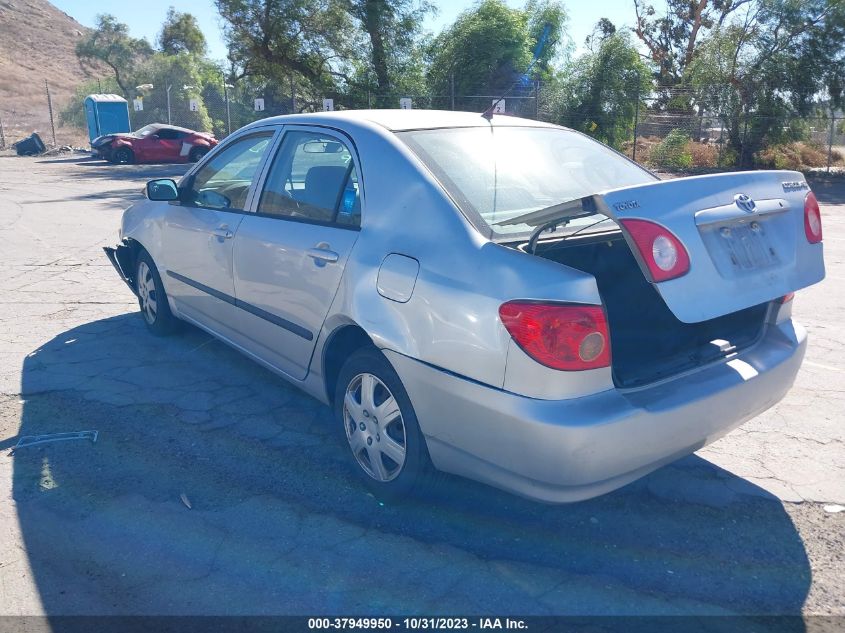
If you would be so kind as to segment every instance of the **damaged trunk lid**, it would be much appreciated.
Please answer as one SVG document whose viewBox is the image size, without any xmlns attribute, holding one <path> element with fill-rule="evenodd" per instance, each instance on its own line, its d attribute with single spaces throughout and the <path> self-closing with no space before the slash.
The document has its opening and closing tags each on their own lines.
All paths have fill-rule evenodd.
<svg viewBox="0 0 845 633">
<path fill-rule="evenodd" d="M 810 190 L 802 174 L 789 171 L 757 171 L 691 177 L 643 184 L 609 191 L 592 196 L 597 212 L 608 216 L 618 223 L 646 278 L 650 279 L 667 306 L 680 321 L 694 323 L 732 313 L 773 300 L 818 282 L 825 277 L 822 242 L 812 243 L 805 232 L 805 203 Z M 630 220 L 643 220 L 662 226 L 674 235 L 686 251 L 690 267 L 682 276 L 657 282 L 653 280 L 645 260 L 648 244 L 638 244 L 626 224 Z"/>
</svg>

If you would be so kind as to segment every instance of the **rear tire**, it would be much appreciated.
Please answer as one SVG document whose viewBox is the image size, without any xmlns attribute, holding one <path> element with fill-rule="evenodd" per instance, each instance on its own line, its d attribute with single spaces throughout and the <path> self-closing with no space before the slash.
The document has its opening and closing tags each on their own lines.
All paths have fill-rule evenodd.
<svg viewBox="0 0 845 633">
<path fill-rule="evenodd" d="M 427 489 L 433 481 L 434 470 L 409 397 L 394 369 L 378 349 L 367 346 L 353 353 L 344 364 L 339 373 L 334 401 L 334 412 L 341 436 L 358 479 L 379 499 L 394 502 L 406 499 Z"/>
<path fill-rule="evenodd" d="M 189 161 L 195 163 L 199 161 L 208 153 L 209 149 L 205 147 L 194 147 L 189 154 Z"/>
<path fill-rule="evenodd" d="M 177 329 L 178 321 L 171 312 L 166 294 L 159 274 L 149 254 L 145 251 L 141 251 L 136 264 L 135 286 L 138 297 L 141 314 L 148 329 L 157 336 L 167 336 Z"/>
<path fill-rule="evenodd" d="M 130 164 L 134 163 L 135 158 L 134 153 L 131 149 L 125 147 L 121 147 L 114 151 L 113 156 L 113 161 L 117 164 Z"/>
</svg>

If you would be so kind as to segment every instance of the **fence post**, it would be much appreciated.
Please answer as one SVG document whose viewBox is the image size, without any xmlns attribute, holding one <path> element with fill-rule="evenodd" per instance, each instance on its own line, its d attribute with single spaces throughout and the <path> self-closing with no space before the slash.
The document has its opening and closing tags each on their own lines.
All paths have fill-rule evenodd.
<svg viewBox="0 0 845 633">
<path fill-rule="evenodd" d="M 719 146 L 717 160 L 717 167 L 722 167 L 722 160 L 723 148 L 724 140 L 723 140 L 725 124 L 724 120 L 719 116 L 720 133 L 718 143 Z"/>
<path fill-rule="evenodd" d="M 47 100 L 48 107 L 50 119 L 52 136 L 52 143 L 55 148 L 56 145 L 56 138 L 54 120 L 53 110 L 51 97 L 47 80 L 45 80 L 45 85 Z"/>
<path fill-rule="evenodd" d="M 455 111 L 455 89 L 454 74 L 453 70 L 450 75 L 450 88 L 451 106 L 451 110 Z"/>
<path fill-rule="evenodd" d="M 640 79 L 639 72 L 637 72 L 637 86 L 635 94 L 635 111 L 634 116 L 633 137 L 632 156 L 632 160 L 636 162 L 636 151 L 637 147 L 636 144 L 638 132 L 638 116 L 640 96 Z"/>
<path fill-rule="evenodd" d="M 826 173 L 830 173 L 831 166 L 832 160 L 832 147 L 834 138 L 835 122 L 835 113 L 831 108 L 831 122 L 829 136 L 829 141 L 827 161 L 827 166 Z"/>
<path fill-rule="evenodd" d="M 540 119 L 540 80 L 536 78 L 535 83 L 535 119 L 538 120 Z"/>
<path fill-rule="evenodd" d="M 226 127 L 227 136 L 231 134 L 231 126 L 230 103 L 228 88 L 225 76 L 223 78 L 224 96 L 226 112 L 227 128 Z"/>
<path fill-rule="evenodd" d="M 749 115 L 750 114 L 746 113 L 744 123 L 744 127 L 742 140 L 741 147 L 740 161 L 739 167 L 741 168 L 745 167 L 745 157 L 747 150 L 747 142 L 748 120 Z"/>
<path fill-rule="evenodd" d="M 291 104 L 291 114 L 296 114 L 296 106 L 295 91 L 294 78 L 292 74 L 290 76 Z"/>
</svg>

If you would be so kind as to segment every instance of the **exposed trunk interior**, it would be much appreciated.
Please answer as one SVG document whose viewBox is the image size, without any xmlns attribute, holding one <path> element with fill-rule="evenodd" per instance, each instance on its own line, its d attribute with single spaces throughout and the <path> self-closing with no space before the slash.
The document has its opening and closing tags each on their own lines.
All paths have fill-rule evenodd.
<svg viewBox="0 0 845 633">
<path fill-rule="evenodd" d="M 712 361 L 753 343 L 762 331 L 768 304 L 759 305 L 703 322 L 688 324 L 677 319 L 656 290 L 646 279 L 621 233 L 605 233 L 600 236 L 537 244 L 537 255 L 594 275 L 608 315 L 614 380 L 618 387 L 634 387 L 656 381 Z M 695 287 L 688 291 L 695 294 Z"/>
</svg>

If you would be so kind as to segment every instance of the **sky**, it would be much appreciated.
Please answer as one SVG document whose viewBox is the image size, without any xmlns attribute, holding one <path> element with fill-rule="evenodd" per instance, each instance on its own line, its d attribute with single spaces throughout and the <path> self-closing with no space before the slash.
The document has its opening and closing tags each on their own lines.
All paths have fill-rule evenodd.
<svg viewBox="0 0 845 633">
<path fill-rule="evenodd" d="M 54 5 L 86 26 L 95 26 L 97 13 L 110 13 L 130 27 L 130 33 L 136 37 L 144 37 L 154 44 L 169 7 L 174 6 L 178 11 L 191 13 L 196 16 L 208 42 L 210 57 L 221 60 L 226 58 L 226 48 L 222 34 L 221 21 L 212 0 L 132 0 L 115 4 L 95 2 L 88 0 L 51 0 Z M 563 0 L 569 15 L 569 32 L 577 48 L 582 48 L 584 40 L 592 31 L 595 24 L 602 17 L 607 17 L 619 27 L 633 25 L 633 0 Z M 475 0 L 433 0 L 433 4 L 438 7 L 438 14 L 426 20 L 425 28 L 435 34 L 453 22 L 459 13 L 473 5 Z M 510 6 L 522 7 L 524 0 L 506 0 Z"/>
</svg>

